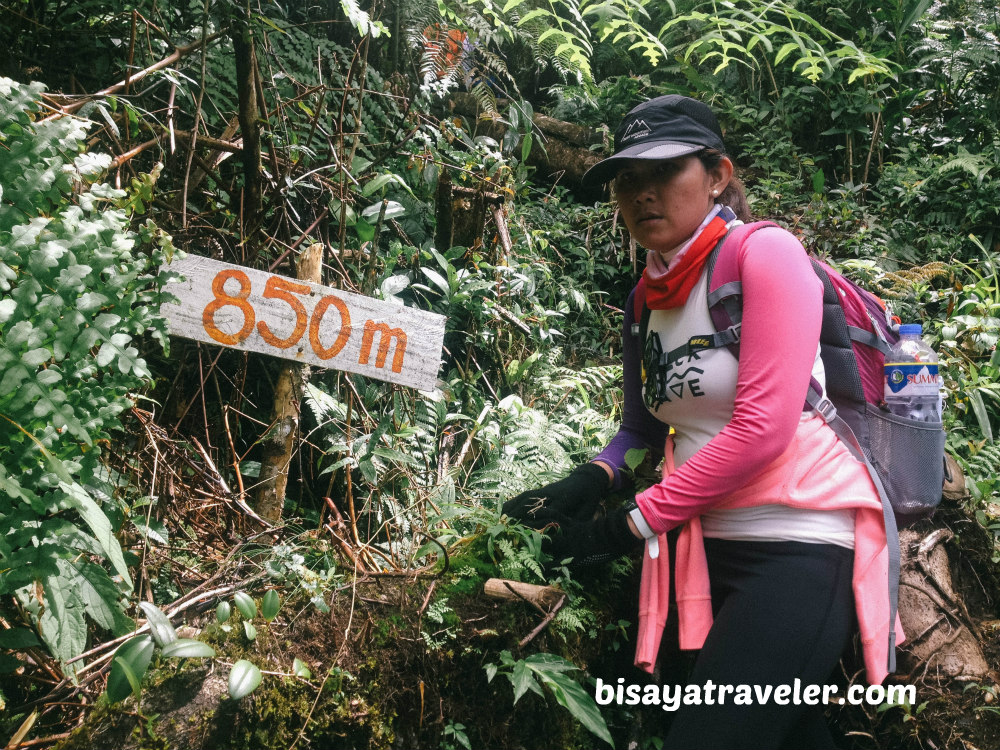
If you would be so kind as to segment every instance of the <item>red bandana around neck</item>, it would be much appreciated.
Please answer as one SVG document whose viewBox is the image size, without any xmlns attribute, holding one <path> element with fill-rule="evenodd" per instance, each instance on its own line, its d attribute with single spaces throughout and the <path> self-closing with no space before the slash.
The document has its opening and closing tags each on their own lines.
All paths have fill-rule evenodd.
<svg viewBox="0 0 1000 750">
<path fill-rule="evenodd" d="M 707 258 L 717 243 L 727 232 L 727 221 L 720 215 L 716 215 L 702 230 L 674 268 L 662 275 L 653 275 L 648 266 L 643 273 L 646 284 L 646 304 L 650 309 L 659 310 L 670 309 L 683 306 L 686 302 L 691 290 L 699 279 L 701 271 Z"/>
</svg>

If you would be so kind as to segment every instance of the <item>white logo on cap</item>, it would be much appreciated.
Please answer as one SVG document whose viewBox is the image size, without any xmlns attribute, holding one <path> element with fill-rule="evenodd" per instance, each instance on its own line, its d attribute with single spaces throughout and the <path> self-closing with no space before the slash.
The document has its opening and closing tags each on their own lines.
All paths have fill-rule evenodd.
<svg viewBox="0 0 1000 750">
<path fill-rule="evenodd" d="M 647 124 L 641 119 L 636 119 L 629 125 L 621 139 L 622 142 L 628 141 L 634 139 L 644 137 L 651 134 L 651 130 Z"/>
</svg>

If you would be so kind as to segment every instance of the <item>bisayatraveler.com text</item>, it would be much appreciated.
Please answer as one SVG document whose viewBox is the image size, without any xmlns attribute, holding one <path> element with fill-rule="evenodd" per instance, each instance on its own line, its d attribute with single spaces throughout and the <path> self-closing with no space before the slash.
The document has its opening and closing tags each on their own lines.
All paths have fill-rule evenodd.
<svg viewBox="0 0 1000 750">
<path fill-rule="evenodd" d="M 767 685 L 717 684 L 710 680 L 702 684 L 674 685 L 638 684 L 625 684 L 624 678 L 618 678 L 616 684 L 606 683 L 600 678 L 596 678 L 595 699 L 598 705 L 616 704 L 630 706 L 659 706 L 666 711 L 675 711 L 682 705 L 822 705 L 835 703 L 841 705 L 913 705 L 917 702 L 915 685 L 850 685 L 842 696 L 838 685 L 803 684 L 797 677 L 792 684 Z"/>
</svg>

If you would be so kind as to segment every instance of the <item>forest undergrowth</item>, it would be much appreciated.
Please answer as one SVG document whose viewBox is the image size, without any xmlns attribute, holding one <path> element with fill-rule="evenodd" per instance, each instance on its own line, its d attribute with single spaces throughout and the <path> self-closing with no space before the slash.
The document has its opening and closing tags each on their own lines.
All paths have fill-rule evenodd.
<svg viewBox="0 0 1000 750">
<path fill-rule="evenodd" d="M 606 148 L 609 128 L 636 102 L 662 92 L 699 96 L 717 108 L 756 214 L 786 225 L 812 251 L 882 296 L 905 321 L 922 322 L 945 370 L 948 453 L 965 476 L 922 532 L 942 531 L 957 602 L 952 615 L 974 631 L 990 669 L 973 681 L 929 669 L 896 676 L 919 686 L 917 704 L 829 708 L 845 748 L 918 750 L 999 746 L 1000 452 L 994 434 L 1000 414 L 999 182 L 1000 75 L 997 9 L 984 3 L 818 4 L 806 11 L 778 2 L 729 5 L 556 2 L 557 10 L 467 2 L 290 7 L 224 0 L 173 4 L 88 0 L 81 3 L 0 2 L 0 573 L 0 735 L 7 747 L 516 748 L 658 747 L 669 711 L 595 705 L 594 680 L 681 682 L 691 657 L 672 650 L 651 679 L 632 667 L 638 566 L 627 559 L 597 574 L 577 574 L 547 557 L 540 534 L 500 516 L 505 498 L 560 477 L 606 445 L 621 417 L 621 310 L 643 263 L 610 203 L 572 178 Z M 292 422 L 275 415 L 282 360 L 169 335 L 158 306 L 169 299 L 167 261 L 188 253 L 294 278 L 312 248 L 321 250 L 320 284 L 447 317 L 437 388 L 423 391 L 334 370 L 297 370 Z M 274 517 L 261 502 L 277 445 L 291 434 L 286 493 Z M 545 602 L 485 597 L 490 578 L 552 588 Z M 636 483 L 655 481 L 655 467 L 629 456 Z M 856 654 L 844 660 L 840 684 L 860 681 Z M 471 97 L 480 115 L 467 114 L 458 92 Z"/>
</svg>

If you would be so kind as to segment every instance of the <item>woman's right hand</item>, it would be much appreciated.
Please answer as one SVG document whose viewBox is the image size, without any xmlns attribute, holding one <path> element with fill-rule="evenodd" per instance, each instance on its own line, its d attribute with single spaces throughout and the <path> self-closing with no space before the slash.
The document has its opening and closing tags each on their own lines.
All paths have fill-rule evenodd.
<svg viewBox="0 0 1000 750">
<path fill-rule="evenodd" d="M 588 521 L 592 519 L 601 501 L 605 497 L 610 485 L 610 472 L 597 463 L 587 463 L 576 467 L 568 476 L 556 482 L 520 494 L 505 503 L 501 508 L 504 514 L 528 526 L 539 528 L 549 522 L 552 512 L 579 521 Z"/>
</svg>

